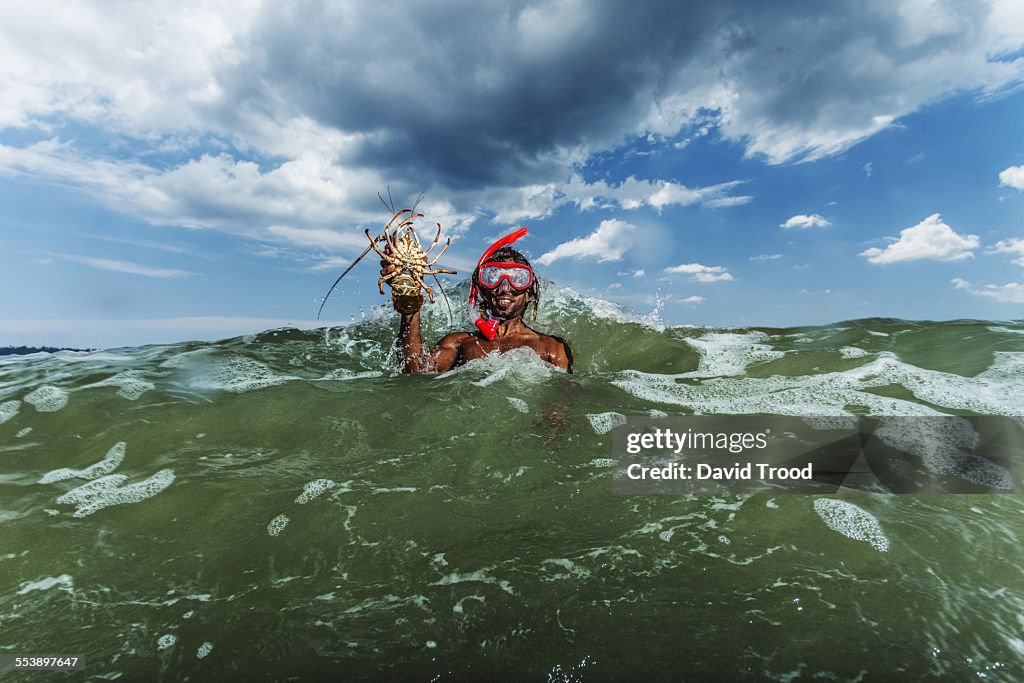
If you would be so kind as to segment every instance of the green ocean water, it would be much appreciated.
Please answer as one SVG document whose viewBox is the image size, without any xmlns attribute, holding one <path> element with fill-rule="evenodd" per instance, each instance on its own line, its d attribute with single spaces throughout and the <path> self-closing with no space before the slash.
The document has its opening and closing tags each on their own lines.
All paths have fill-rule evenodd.
<svg viewBox="0 0 1024 683">
<path fill-rule="evenodd" d="M 886 415 L 1024 415 L 1024 322 L 916 322 L 873 318 L 789 330 L 670 327 L 551 285 L 545 289 L 538 328 L 570 340 L 576 372 L 567 376 L 524 352 L 478 360 L 444 375 L 403 376 L 395 370 L 393 314 L 378 312 L 348 326 L 309 331 L 282 329 L 230 340 L 91 352 L 61 352 L 0 360 L 0 653 L 77 653 L 86 656 L 83 672 L 2 674 L 22 679 L 357 680 L 1024 680 L 1024 580 L 1021 545 L 1024 499 L 1019 495 L 613 495 L 610 428 L 630 416 L 699 414 Z M 461 311 L 451 324 L 442 305 L 429 309 L 426 338 L 469 323 Z"/>
</svg>

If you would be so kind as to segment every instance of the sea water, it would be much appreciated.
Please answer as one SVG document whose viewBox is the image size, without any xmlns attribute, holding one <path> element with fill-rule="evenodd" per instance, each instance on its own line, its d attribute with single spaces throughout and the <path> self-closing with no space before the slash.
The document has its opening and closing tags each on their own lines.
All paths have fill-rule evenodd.
<svg viewBox="0 0 1024 683">
<path fill-rule="evenodd" d="M 1018 495 L 612 495 L 611 430 L 633 416 L 772 413 L 815 416 L 1024 415 L 1024 323 L 963 321 L 933 323 L 867 318 L 802 329 L 666 327 L 607 304 L 548 286 L 537 327 L 571 342 L 576 372 L 566 375 L 525 350 L 475 361 L 444 375 L 405 376 L 396 371 L 394 313 L 380 312 L 352 325 L 309 331 L 281 329 L 219 342 L 35 355 L 0 360 L 0 648 L 3 652 L 84 654 L 86 679 L 282 680 L 288 678 L 439 680 L 1024 680 L 1024 576 L 1021 551 L 1024 500 Z M 432 339 L 469 323 L 440 304 L 428 310 L 425 336 Z"/>
</svg>

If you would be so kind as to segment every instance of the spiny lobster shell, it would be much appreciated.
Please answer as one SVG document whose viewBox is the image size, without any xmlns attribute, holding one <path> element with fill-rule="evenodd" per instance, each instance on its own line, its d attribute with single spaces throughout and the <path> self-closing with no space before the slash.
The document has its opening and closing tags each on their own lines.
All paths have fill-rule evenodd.
<svg viewBox="0 0 1024 683">
<path fill-rule="evenodd" d="M 419 291 L 423 289 L 433 304 L 434 300 L 433 291 L 423 280 L 424 276 L 442 273 L 455 274 L 453 270 L 433 267 L 449 246 L 450 237 L 446 242 L 440 253 L 430 262 L 428 256 L 440 238 L 441 225 L 437 223 L 437 232 L 433 241 L 425 251 L 412 224 L 414 219 L 423 216 L 410 209 L 404 209 L 395 214 L 384 230 L 381 236 L 375 239 L 366 231 L 371 245 L 387 264 L 396 266 L 396 269 L 381 277 L 378 283 L 381 293 L 385 282 L 391 286 L 393 303 L 400 310 L 417 305 L 421 301 Z M 405 214 L 409 215 L 397 225 L 393 234 L 389 232 L 397 219 Z M 387 242 L 387 249 L 383 252 L 376 246 L 379 241 Z"/>
</svg>

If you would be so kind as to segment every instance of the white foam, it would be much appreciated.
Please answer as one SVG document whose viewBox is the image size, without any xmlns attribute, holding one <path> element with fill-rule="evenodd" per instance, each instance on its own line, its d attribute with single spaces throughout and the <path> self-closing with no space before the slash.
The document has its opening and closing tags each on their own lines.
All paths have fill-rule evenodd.
<svg viewBox="0 0 1024 683">
<path fill-rule="evenodd" d="M 57 577 L 47 577 L 36 581 L 24 582 L 16 595 L 22 595 L 39 590 L 48 590 L 54 587 L 58 587 L 68 592 L 73 591 L 74 586 L 72 577 L 66 573 Z"/>
<path fill-rule="evenodd" d="M 173 470 L 165 469 L 156 473 L 143 481 L 113 489 L 97 491 L 95 495 L 79 504 L 73 515 L 79 518 L 87 516 L 107 507 L 123 504 L 134 503 L 150 498 L 169 487 L 174 480 Z"/>
<path fill-rule="evenodd" d="M 177 638 L 172 634 L 165 634 L 160 637 L 157 642 L 157 649 L 158 651 L 167 649 L 173 646 L 176 642 Z"/>
<path fill-rule="evenodd" d="M 598 414 L 587 414 L 586 417 L 590 422 L 593 429 L 597 434 L 604 434 L 609 432 L 619 426 L 626 424 L 627 419 L 625 415 L 612 411 Z"/>
<path fill-rule="evenodd" d="M 116 489 L 128 479 L 128 476 L 123 474 L 113 474 L 96 479 L 83 485 L 69 491 L 57 498 L 56 502 L 60 504 L 75 504 L 86 501 L 96 496 L 102 492 L 107 492 Z"/>
<path fill-rule="evenodd" d="M 136 400 L 148 391 L 155 388 L 154 383 L 145 379 L 142 370 L 129 370 L 115 375 L 99 382 L 87 386 L 90 387 L 97 387 L 114 386 L 118 387 L 117 395 L 128 400 Z"/>
<path fill-rule="evenodd" d="M 774 375 L 766 378 L 734 377 L 715 377 L 698 382 L 679 380 L 693 378 L 695 373 L 667 375 L 628 370 L 620 372 L 612 384 L 641 399 L 687 407 L 697 413 L 720 414 L 754 414 L 763 413 L 805 416 L 852 415 L 847 406 L 866 406 L 871 414 L 888 415 L 943 415 L 940 411 L 917 402 L 882 396 L 863 390 L 897 383 L 912 384 L 920 398 L 942 405 L 937 396 L 926 398 L 920 395 L 937 382 L 947 382 L 950 390 L 941 392 L 953 403 L 970 403 L 961 396 L 954 396 L 953 387 L 964 393 L 972 391 L 972 379 L 921 369 L 903 363 L 886 351 L 864 365 L 844 371 L 800 376 Z M 1015 396 L 1003 396 L 1008 411 L 1014 402 L 1024 402 L 1024 388 Z M 1023 407 L 1009 414 L 1024 414 Z M 999 411 L 989 410 L 983 412 L 1003 414 Z M 984 403 L 992 409 L 994 401 Z"/>
<path fill-rule="evenodd" d="M 685 377 L 699 378 L 743 375 L 751 363 L 778 359 L 784 356 L 784 352 L 775 350 L 759 342 L 767 338 L 766 333 L 752 332 L 747 334 L 725 333 L 708 333 L 697 339 L 684 340 L 701 354 L 697 370 L 681 375 Z"/>
<path fill-rule="evenodd" d="M 529 412 L 528 404 L 524 400 L 514 397 L 506 397 L 510 404 L 518 411 L 525 414 Z"/>
<path fill-rule="evenodd" d="M 543 317 L 548 320 L 570 318 L 584 312 L 598 318 L 610 320 L 614 322 L 629 324 L 630 323 L 644 325 L 660 332 L 665 329 L 660 318 L 661 301 L 656 302 L 655 307 L 649 314 L 641 315 L 631 311 L 615 303 L 599 298 L 582 295 L 569 288 L 559 287 L 548 285 L 542 292 L 545 302 L 542 308 Z"/>
<path fill-rule="evenodd" d="M 379 371 L 355 371 L 343 368 L 338 368 L 329 372 L 321 378 L 311 381 L 334 380 L 341 380 L 343 381 L 350 380 L 374 378 L 383 376 L 383 373 Z"/>
<path fill-rule="evenodd" d="M 468 582 L 478 582 L 496 585 L 504 591 L 515 596 L 515 592 L 511 584 L 506 580 L 501 580 L 488 574 L 487 570 L 494 567 L 487 568 L 463 573 L 453 572 L 430 584 L 434 586 L 445 586 Z"/>
<path fill-rule="evenodd" d="M 19 410 L 21 403 L 19 400 L 11 400 L 0 403 L 0 424 L 1 424 L 9 420 L 16 415 Z"/>
<path fill-rule="evenodd" d="M 889 542 L 875 517 L 857 506 L 842 500 L 831 498 L 816 498 L 813 504 L 815 511 L 825 522 L 829 528 L 840 533 L 849 538 L 867 542 L 881 552 L 886 552 L 889 547 Z"/>
<path fill-rule="evenodd" d="M 213 644 L 207 641 L 202 643 L 197 650 L 196 655 L 197 659 L 202 659 L 209 655 L 213 651 Z"/>
<path fill-rule="evenodd" d="M 112 447 L 101 461 L 81 470 L 66 468 L 51 471 L 43 475 L 38 483 L 45 484 L 73 478 L 93 479 L 108 474 L 118 467 L 123 460 L 126 447 L 126 442 L 118 442 Z"/>
<path fill-rule="evenodd" d="M 335 481 L 328 479 L 318 479 L 305 484 L 302 493 L 293 501 L 299 504 L 304 504 L 316 498 L 331 489 L 337 486 Z"/>
<path fill-rule="evenodd" d="M 898 420 L 885 417 L 874 433 L 882 442 L 903 452 L 918 456 L 926 468 L 939 474 L 958 476 L 978 484 L 997 490 L 1013 490 L 1013 478 L 1008 470 L 986 459 L 963 450 L 975 448 L 979 438 L 968 420 L 960 418 L 947 417 L 940 420 Z"/>
<path fill-rule="evenodd" d="M 33 427 L 29 426 L 24 428 L 20 430 L 15 434 L 16 438 L 22 438 L 26 436 L 33 431 Z"/>
<path fill-rule="evenodd" d="M 1020 352 L 994 352 L 993 364 L 988 368 L 977 375 L 975 379 L 988 380 L 1016 380 L 1019 382 L 1024 371 L 1024 353 Z"/>
<path fill-rule="evenodd" d="M 542 560 L 541 565 L 551 565 L 555 567 L 561 568 L 561 572 L 555 569 L 551 569 L 545 568 L 546 570 L 556 574 L 556 578 L 585 578 L 591 576 L 591 571 L 567 558 L 551 558 Z"/>
<path fill-rule="evenodd" d="M 203 390 L 220 390 L 238 393 L 256 390 L 278 385 L 298 378 L 291 376 L 275 374 L 269 367 L 262 363 L 245 357 L 237 357 L 215 362 L 202 368 L 202 372 L 189 380 L 189 385 L 193 388 Z"/>
<path fill-rule="evenodd" d="M 877 377 L 864 382 L 864 387 L 872 387 L 898 383 L 910 390 L 921 400 L 955 410 L 981 414 L 1013 416 L 1024 415 L 1024 352 L 995 352 L 993 365 L 973 378 L 921 368 L 899 361 L 892 353 L 881 354 L 877 363 L 880 370 Z"/>
<path fill-rule="evenodd" d="M 474 594 L 461 598 L 452 608 L 453 613 L 461 615 L 465 613 L 465 609 L 464 604 L 469 600 L 473 600 L 483 604 L 487 603 L 485 596 Z"/>
<path fill-rule="evenodd" d="M 24 397 L 25 402 L 32 404 L 38 412 L 55 412 L 60 410 L 66 406 L 68 401 L 68 392 L 62 388 L 50 385 L 44 385 L 33 391 Z"/>
<path fill-rule="evenodd" d="M 187 368 L 196 366 L 201 364 L 201 360 L 213 354 L 217 351 L 212 348 L 201 348 L 193 350 L 182 352 L 171 357 L 160 363 L 159 367 L 166 368 Z"/>
<path fill-rule="evenodd" d="M 450 371 L 436 376 L 433 381 L 457 381 L 464 374 L 475 375 L 482 372 L 488 373 L 484 378 L 474 382 L 478 386 L 486 386 L 507 378 L 514 381 L 518 388 L 522 383 L 539 383 L 549 378 L 555 373 L 566 372 L 546 362 L 531 348 L 521 347 L 502 353 L 494 352 L 484 357 L 472 360 Z"/>
<path fill-rule="evenodd" d="M 288 525 L 289 519 L 286 514 L 280 514 L 271 520 L 267 527 L 267 533 L 271 536 L 278 536 L 285 528 Z"/>
<path fill-rule="evenodd" d="M 506 366 L 500 368 L 486 377 L 473 383 L 478 386 L 487 386 L 505 377 L 511 370 L 511 366 Z"/>
<path fill-rule="evenodd" d="M 812 429 L 829 431 L 838 430 L 850 431 L 859 429 L 859 419 L 855 416 L 812 416 L 802 418 L 803 422 L 809 425 Z"/>
</svg>

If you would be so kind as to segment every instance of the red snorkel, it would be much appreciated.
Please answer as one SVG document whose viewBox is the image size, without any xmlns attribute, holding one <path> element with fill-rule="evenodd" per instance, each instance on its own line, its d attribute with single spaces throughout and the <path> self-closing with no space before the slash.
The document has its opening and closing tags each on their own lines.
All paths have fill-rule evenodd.
<svg viewBox="0 0 1024 683">
<path fill-rule="evenodd" d="M 513 243 L 527 233 L 527 228 L 523 226 L 514 232 L 498 240 L 487 249 L 479 260 L 475 270 L 469 298 L 469 305 L 477 310 L 476 327 L 486 339 L 491 340 L 496 339 L 499 320 L 490 317 L 486 319 L 480 316 L 477 307 L 477 298 L 478 290 L 476 279 L 480 266 L 484 264 L 491 255 L 501 248 Z"/>
</svg>

